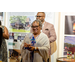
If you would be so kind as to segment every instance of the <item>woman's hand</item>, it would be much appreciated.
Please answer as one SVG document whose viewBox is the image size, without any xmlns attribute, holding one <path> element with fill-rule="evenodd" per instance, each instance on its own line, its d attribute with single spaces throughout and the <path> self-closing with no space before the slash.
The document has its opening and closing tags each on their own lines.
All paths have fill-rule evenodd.
<svg viewBox="0 0 75 75">
<path fill-rule="evenodd" d="M 32 51 L 36 48 L 32 46 L 31 46 L 30 45 L 28 50 Z"/>
<path fill-rule="evenodd" d="M 24 43 L 24 44 L 23 48 L 28 49 L 30 48 L 28 47 L 32 45 L 30 44 Z"/>
<path fill-rule="evenodd" d="M 30 45 L 32 44 L 29 44 L 25 43 L 24 46 L 26 49 L 27 47 L 29 51 L 32 51 L 36 48 Z"/>
<path fill-rule="evenodd" d="M 28 47 L 32 45 L 30 44 L 24 43 L 24 47 Z"/>
</svg>

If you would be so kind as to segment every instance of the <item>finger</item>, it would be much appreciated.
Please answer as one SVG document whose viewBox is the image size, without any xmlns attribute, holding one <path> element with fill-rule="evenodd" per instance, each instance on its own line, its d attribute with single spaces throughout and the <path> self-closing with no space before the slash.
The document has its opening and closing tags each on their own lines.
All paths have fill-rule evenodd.
<svg viewBox="0 0 75 75">
<path fill-rule="evenodd" d="M 24 44 L 27 45 L 27 43 Z"/>
<path fill-rule="evenodd" d="M 23 46 L 27 47 L 29 46 L 25 45 Z"/>
<path fill-rule="evenodd" d="M 30 46 L 30 45 L 31 44 L 27 45 Z"/>
<path fill-rule="evenodd" d="M 29 48 L 32 48 L 32 46 L 29 46 Z"/>
<path fill-rule="evenodd" d="M 24 44 L 30 46 L 32 44 L 28 44 L 26 43 Z"/>
<path fill-rule="evenodd" d="M 31 44 L 28 44 L 28 46 L 31 46 Z"/>
</svg>

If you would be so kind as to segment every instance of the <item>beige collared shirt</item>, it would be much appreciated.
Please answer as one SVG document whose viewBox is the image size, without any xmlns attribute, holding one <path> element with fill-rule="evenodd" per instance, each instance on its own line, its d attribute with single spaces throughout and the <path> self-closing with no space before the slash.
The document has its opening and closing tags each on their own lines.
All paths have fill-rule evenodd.
<svg viewBox="0 0 75 75">
<path fill-rule="evenodd" d="M 43 29 L 45 21 L 44 22 L 42 25 L 42 29 Z M 41 31 L 42 33 L 42 30 Z"/>
</svg>

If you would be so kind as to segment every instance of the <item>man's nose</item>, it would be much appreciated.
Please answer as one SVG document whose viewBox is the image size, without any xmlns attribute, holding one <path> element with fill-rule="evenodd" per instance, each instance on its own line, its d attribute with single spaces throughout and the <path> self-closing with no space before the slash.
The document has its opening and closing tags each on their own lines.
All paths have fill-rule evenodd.
<svg viewBox="0 0 75 75">
<path fill-rule="evenodd" d="M 36 28 L 37 27 L 32 28 L 35 30 Z"/>
<path fill-rule="evenodd" d="M 36 19 L 38 19 L 37 17 Z"/>
<path fill-rule="evenodd" d="M 32 29 L 37 29 L 35 27 Z"/>
<path fill-rule="evenodd" d="M 39 19 L 39 17 L 36 18 Z"/>
</svg>

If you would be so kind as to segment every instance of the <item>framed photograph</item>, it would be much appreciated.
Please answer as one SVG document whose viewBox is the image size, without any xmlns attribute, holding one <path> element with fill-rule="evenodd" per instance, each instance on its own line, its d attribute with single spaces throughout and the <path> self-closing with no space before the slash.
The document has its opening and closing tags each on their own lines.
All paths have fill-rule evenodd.
<svg viewBox="0 0 75 75">
<path fill-rule="evenodd" d="M 71 51 L 73 55 L 75 51 L 75 36 L 65 36 L 64 43 L 64 55 L 67 55 L 67 51 Z"/>
<path fill-rule="evenodd" d="M 70 55 L 70 54 L 67 53 L 71 53 L 71 55 L 75 55 L 74 54 L 75 50 L 75 40 L 74 42 L 75 38 L 75 13 L 71 12 L 73 13 L 67 12 L 64 13 L 64 18 L 63 23 L 64 21 L 63 25 L 64 23 L 63 27 L 64 25 L 63 30 L 64 30 L 63 41 L 64 39 L 63 44 L 64 44 L 63 47 L 63 55 L 66 56 L 67 55 L 67 58 L 71 58 Z"/>
<path fill-rule="evenodd" d="M 72 51 L 72 55 L 74 55 L 75 47 L 75 41 L 74 43 L 75 37 L 75 22 L 74 24 L 75 20 L 74 22 L 75 18 L 75 12 L 61 12 L 60 15 L 60 31 L 59 36 L 60 34 L 59 40 L 59 44 L 60 42 L 59 47 L 59 56 L 66 57 L 67 57 L 67 51 Z M 73 39 L 74 39 L 74 40 L 73 41 Z M 61 50 L 61 51 L 60 52 L 60 50 Z"/>
<path fill-rule="evenodd" d="M 65 34 L 72 35 L 74 35 L 75 33 L 75 16 L 68 15 L 66 16 L 65 17 Z"/>
<path fill-rule="evenodd" d="M 9 18 L 10 22 L 10 27 L 9 25 L 10 29 L 10 32 L 30 32 L 31 23 L 34 21 L 34 16 L 10 16 L 10 20 Z"/>
</svg>

